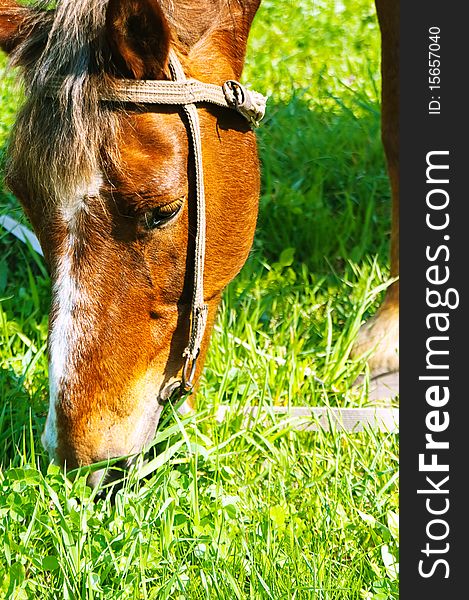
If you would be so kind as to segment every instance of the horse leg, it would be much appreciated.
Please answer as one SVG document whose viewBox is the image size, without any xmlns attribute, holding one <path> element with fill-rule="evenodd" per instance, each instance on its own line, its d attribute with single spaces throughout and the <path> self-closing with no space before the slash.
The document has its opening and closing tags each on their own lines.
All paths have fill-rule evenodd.
<svg viewBox="0 0 469 600">
<path fill-rule="evenodd" d="M 391 267 L 391 277 L 397 277 L 399 273 L 399 76 L 399 3 L 386 0 L 375 0 L 381 32 L 382 46 L 381 64 L 382 78 L 382 137 L 387 163 L 392 195 Z M 373 377 L 399 370 L 398 346 L 399 340 L 399 281 L 395 281 L 388 289 L 384 302 L 374 317 L 367 323 L 362 326 L 351 356 L 358 357 L 372 350 L 368 363 Z"/>
</svg>

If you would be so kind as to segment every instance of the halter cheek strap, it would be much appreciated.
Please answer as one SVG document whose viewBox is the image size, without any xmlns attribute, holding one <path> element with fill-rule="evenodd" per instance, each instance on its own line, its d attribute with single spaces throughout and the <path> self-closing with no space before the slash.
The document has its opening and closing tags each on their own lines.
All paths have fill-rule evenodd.
<svg viewBox="0 0 469 600">
<path fill-rule="evenodd" d="M 206 239 L 206 216 L 201 137 L 199 117 L 195 103 L 183 104 L 183 109 L 187 116 L 194 158 L 196 194 L 196 230 L 194 260 L 193 289 L 191 309 L 191 327 L 189 341 L 183 353 L 184 363 L 180 393 L 188 393 L 192 390 L 197 361 L 206 326 L 208 313 L 208 306 L 204 301 L 204 287 L 203 282 Z M 187 81 L 182 66 L 173 53 L 170 59 L 170 68 L 174 81 Z"/>
</svg>

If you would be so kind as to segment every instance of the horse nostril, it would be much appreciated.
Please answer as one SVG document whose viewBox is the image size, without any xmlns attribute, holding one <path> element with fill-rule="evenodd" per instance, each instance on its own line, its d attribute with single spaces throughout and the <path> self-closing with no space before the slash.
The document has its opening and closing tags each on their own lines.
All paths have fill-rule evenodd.
<svg viewBox="0 0 469 600">
<path fill-rule="evenodd" d="M 88 486 L 94 489 L 99 486 L 103 485 L 104 482 L 106 477 L 106 469 L 100 469 L 89 474 L 87 478 L 87 482 Z"/>
<path fill-rule="evenodd" d="M 117 462 L 114 466 L 102 469 L 99 469 L 89 474 L 87 478 L 87 485 L 93 489 L 101 488 L 98 493 L 97 496 L 101 497 L 107 494 L 111 487 L 113 495 L 119 488 L 122 484 L 127 471 L 127 461 L 123 460 Z"/>
</svg>

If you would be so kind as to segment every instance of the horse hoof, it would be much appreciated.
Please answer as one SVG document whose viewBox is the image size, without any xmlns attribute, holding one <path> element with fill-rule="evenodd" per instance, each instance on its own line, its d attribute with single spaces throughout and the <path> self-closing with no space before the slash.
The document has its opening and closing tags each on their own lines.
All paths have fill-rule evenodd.
<svg viewBox="0 0 469 600">
<path fill-rule="evenodd" d="M 385 303 L 374 317 L 362 326 L 360 330 L 352 351 L 351 355 L 353 359 L 357 359 L 367 356 L 367 362 L 369 366 L 371 378 L 376 378 L 388 373 L 394 373 L 399 371 L 399 356 L 398 352 L 399 342 L 399 313 L 398 306 Z"/>
</svg>

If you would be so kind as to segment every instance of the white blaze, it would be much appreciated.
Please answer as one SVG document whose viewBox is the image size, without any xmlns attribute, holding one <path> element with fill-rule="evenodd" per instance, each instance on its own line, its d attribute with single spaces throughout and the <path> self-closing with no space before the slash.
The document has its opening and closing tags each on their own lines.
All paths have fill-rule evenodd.
<svg viewBox="0 0 469 600">
<path fill-rule="evenodd" d="M 86 316 L 89 321 L 90 316 L 87 312 L 87 294 L 73 275 L 73 266 L 74 247 L 76 240 L 76 233 L 75 220 L 81 211 L 87 210 L 86 199 L 93 197 L 97 197 L 103 181 L 101 175 L 97 175 L 88 186 L 81 188 L 70 202 L 64 204 L 62 208 L 62 216 L 68 227 L 68 236 L 63 247 L 63 255 L 59 258 L 53 290 L 53 304 L 55 316 L 51 329 L 49 339 L 49 387 L 50 393 L 49 410 L 44 431 L 42 437 L 42 443 L 53 459 L 57 446 L 57 404 L 61 386 L 65 380 L 70 381 L 74 374 L 73 353 L 77 353 L 77 346 L 80 342 L 81 328 L 74 315 L 80 313 L 81 322 Z"/>
<path fill-rule="evenodd" d="M 53 302 L 55 310 L 55 318 L 52 324 L 49 340 L 49 380 L 50 398 L 49 411 L 42 440 L 45 447 L 53 458 L 57 443 L 56 409 L 59 392 L 62 382 L 68 377 L 73 366 L 71 357 L 71 353 L 77 341 L 78 335 L 77 325 L 73 316 L 73 311 L 83 299 L 83 294 L 72 274 L 72 266 L 71 249 L 69 245 L 66 255 L 59 260 L 53 291 Z"/>
</svg>

